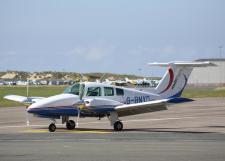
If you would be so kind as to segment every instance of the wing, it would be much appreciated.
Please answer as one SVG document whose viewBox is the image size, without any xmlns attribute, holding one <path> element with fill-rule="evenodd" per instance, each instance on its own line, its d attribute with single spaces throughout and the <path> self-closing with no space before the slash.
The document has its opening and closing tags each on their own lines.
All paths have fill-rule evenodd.
<svg viewBox="0 0 225 161">
<path fill-rule="evenodd" d="M 35 103 L 41 99 L 45 98 L 43 97 L 28 97 L 16 95 L 8 95 L 3 98 L 9 100 L 10 100 L 26 104 L 30 104 Z"/>
<path fill-rule="evenodd" d="M 161 99 L 163 100 L 159 100 L 147 102 L 134 104 L 127 104 L 116 106 L 115 109 L 118 114 L 119 117 L 134 115 L 139 114 L 151 112 L 154 112 L 163 110 L 167 110 L 167 106 L 166 105 L 168 100 L 166 99 Z"/>
</svg>

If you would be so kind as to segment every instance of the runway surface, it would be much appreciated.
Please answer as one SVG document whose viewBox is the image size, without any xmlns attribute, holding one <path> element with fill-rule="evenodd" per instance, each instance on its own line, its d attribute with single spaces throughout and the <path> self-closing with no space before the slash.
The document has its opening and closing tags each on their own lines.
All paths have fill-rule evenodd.
<svg viewBox="0 0 225 161">
<path fill-rule="evenodd" d="M 214 161 L 224 161 L 225 155 L 225 98 L 206 98 L 202 99 L 196 99 L 196 101 L 182 104 L 178 104 L 169 106 L 167 111 L 163 111 L 128 117 L 121 118 L 123 121 L 125 130 L 121 132 L 114 132 L 110 126 L 107 119 L 98 120 L 93 118 L 86 118 L 80 119 L 79 128 L 71 131 L 66 130 L 64 125 L 60 125 L 60 120 L 57 125 L 57 129 L 55 133 L 49 133 L 47 128 L 50 121 L 29 116 L 31 124 L 28 128 L 26 125 L 26 115 L 24 107 L 16 107 L 0 108 L 0 160 L 58 160 L 109 161 L 119 160 L 120 161 L 146 160 L 147 161 L 151 160 L 191 161 L 195 160 Z"/>
</svg>

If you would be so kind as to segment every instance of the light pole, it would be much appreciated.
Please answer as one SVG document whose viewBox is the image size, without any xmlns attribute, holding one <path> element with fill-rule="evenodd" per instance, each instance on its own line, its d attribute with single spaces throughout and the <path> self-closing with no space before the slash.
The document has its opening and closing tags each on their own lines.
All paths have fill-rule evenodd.
<svg viewBox="0 0 225 161">
<path fill-rule="evenodd" d="M 222 66 L 223 65 L 222 60 L 222 56 L 223 46 L 222 45 L 218 47 L 219 49 L 219 57 L 220 61 L 219 65 L 220 65 L 219 69 L 220 73 L 219 72 L 220 78 L 220 85 L 218 86 L 222 87 L 222 83 L 223 73 L 222 75 L 223 71 Z"/>
<path fill-rule="evenodd" d="M 140 68 L 138 70 L 141 77 L 141 73 L 142 69 Z"/>
</svg>

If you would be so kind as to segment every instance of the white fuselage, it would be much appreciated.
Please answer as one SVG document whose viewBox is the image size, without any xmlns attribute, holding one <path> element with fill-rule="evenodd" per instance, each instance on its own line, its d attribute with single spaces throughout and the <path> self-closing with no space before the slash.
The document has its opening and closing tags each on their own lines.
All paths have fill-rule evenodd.
<svg viewBox="0 0 225 161">
<path fill-rule="evenodd" d="M 161 98 L 159 95 L 142 91 L 135 89 L 133 89 L 121 87 L 110 85 L 108 85 L 100 83 L 96 83 L 86 82 L 85 85 L 83 96 L 83 98 L 103 98 L 112 100 L 120 102 L 124 104 L 131 104 L 145 102 L 161 99 Z M 98 93 L 93 93 L 95 94 L 88 92 L 92 89 L 98 89 L 97 92 Z"/>
</svg>

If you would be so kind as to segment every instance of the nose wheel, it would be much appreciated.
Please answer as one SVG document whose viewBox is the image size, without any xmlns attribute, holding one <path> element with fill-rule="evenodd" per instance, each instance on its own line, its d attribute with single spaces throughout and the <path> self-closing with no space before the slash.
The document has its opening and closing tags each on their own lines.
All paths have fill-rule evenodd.
<svg viewBox="0 0 225 161">
<path fill-rule="evenodd" d="M 117 131 L 121 131 L 123 128 L 123 123 L 120 121 L 116 121 L 114 124 L 114 130 Z"/>
<path fill-rule="evenodd" d="M 49 131 L 51 132 L 55 132 L 56 128 L 56 125 L 53 123 L 52 122 L 49 126 Z"/>
</svg>

